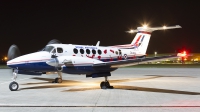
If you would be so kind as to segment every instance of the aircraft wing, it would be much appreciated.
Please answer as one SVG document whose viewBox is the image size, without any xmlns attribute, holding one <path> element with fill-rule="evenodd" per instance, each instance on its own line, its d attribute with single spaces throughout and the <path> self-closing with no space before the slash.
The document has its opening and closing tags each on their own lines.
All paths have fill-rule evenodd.
<svg viewBox="0 0 200 112">
<path fill-rule="evenodd" d="M 173 55 L 162 56 L 156 57 L 145 57 L 145 56 L 140 58 L 134 59 L 123 60 L 119 61 L 107 62 L 99 64 L 95 64 L 92 66 L 111 66 L 111 68 L 117 68 L 122 67 L 135 65 L 142 64 L 147 62 L 151 62 L 156 61 L 167 59 L 177 58 L 180 57 L 179 55 L 175 54 Z"/>
</svg>

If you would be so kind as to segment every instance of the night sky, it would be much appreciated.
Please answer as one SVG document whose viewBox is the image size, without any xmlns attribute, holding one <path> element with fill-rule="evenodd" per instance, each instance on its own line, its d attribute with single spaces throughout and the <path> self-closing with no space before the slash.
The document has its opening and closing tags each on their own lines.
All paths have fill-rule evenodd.
<svg viewBox="0 0 200 112">
<path fill-rule="evenodd" d="M 179 25 L 183 28 L 163 31 L 156 31 L 152 33 L 151 39 L 147 50 L 147 54 L 152 54 L 156 51 L 159 53 L 173 53 L 185 49 L 192 53 L 200 53 L 200 5 L 193 1 L 187 1 L 187 2 L 175 0 L 147 0 L 149 1 L 139 0 L 136 1 L 132 0 L 80 0 L 55 0 L 50 2 L 49 0 L 45 1 L 39 0 L 24 0 L 26 1 L 18 0 L 13 1 L 5 0 L 1 0 L 0 5 L 0 47 L 1 49 L 0 56 L 6 55 L 10 45 L 15 44 L 19 47 L 21 54 L 25 54 L 38 51 L 46 45 L 51 39 L 57 39 L 64 43 L 69 44 L 96 45 L 97 41 L 100 41 L 100 46 L 107 46 L 125 44 L 130 44 L 136 34 L 131 34 L 124 32 L 133 28 L 135 29 L 145 23 L 152 27 L 156 27 L 166 25 L 168 26 Z"/>
</svg>

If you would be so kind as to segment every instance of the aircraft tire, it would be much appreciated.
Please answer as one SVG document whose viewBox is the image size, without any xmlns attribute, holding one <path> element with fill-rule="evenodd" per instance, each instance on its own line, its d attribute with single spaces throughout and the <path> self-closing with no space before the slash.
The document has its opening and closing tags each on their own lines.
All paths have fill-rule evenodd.
<svg viewBox="0 0 200 112">
<path fill-rule="evenodd" d="M 110 87 L 110 86 L 109 82 L 102 81 L 100 84 L 101 89 L 106 89 Z"/>
<path fill-rule="evenodd" d="M 17 82 L 14 81 L 9 84 L 9 88 L 11 91 L 15 91 L 18 90 L 19 86 Z"/>
<path fill-rule="evenodd" d="M 62 83 L 62 79 L 60 78 L 55 78 L 54 83 Z"/>
<path fill-rule="evenodd" d="M 106 89 L 105 82 L 103 80 L 100 84 L 101 89 Z"/>
<path fill-rule="evenodd" d="M 108 89 L 110 87 L 110 83 L 107 81 L 106 83 L 105 81 L 105 85 Z"/>
<path fill-rule="evenodd" d="M 62 83 L 62 79 L 61 78 L 57 78 L 57 83 Z"/>
</svg>

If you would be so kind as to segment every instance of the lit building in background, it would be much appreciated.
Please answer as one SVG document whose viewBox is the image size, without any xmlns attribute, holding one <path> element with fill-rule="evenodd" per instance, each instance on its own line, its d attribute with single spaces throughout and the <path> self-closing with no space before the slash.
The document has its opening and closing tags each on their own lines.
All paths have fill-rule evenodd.
<svg viewBox="0 0 200 112">
<path fill-rule="evenodd" d="M 183 58 L 181 57 L 172 59 L 168 59 L 160 61 L 152 62 L 148 62 L 148 64 L 200 64 L 200 53 L 189 53 L 193 55 L 189 56 L 184 56 Z M 148 54 L 149 57 L 159 56 L 168 55 L 168 54 L 158 54 L 157 52 L 154 52 L 154 54 Z M 169 56 L 170 54 L 169 52 Z"/>
</svg>

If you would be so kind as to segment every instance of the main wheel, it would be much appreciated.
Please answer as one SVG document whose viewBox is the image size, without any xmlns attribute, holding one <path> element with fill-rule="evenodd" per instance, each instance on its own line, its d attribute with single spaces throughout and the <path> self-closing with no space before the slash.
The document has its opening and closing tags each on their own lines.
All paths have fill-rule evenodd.
<svg viewBox="0 0 200 112">
<path fill-rule="evenodd" d="M 13 81 L 13 82 L 10 83 L 9 88 L 11 91 L 15 91 L 18 90 L 19 85 L 18 84 L 18 83 Z"/>
<path fill-rule="evenodd" d="M 110 83 L 107 81 L 106 80 L 105 85 L 108 89 L 110 87 Z"/>
<path fill-rule="evenodd" d="M 107 80 L 106 82 L 102 81 L 100 85 L 101 89 L 106 89 L 110 87 L 110 84 Z"/>
<path fill-rule="evenodd" d="M 62 79 L 60 78 L 55 79 L 58 80 L 55 82 L 59 83 L 62 83 Z"/>
<path fill-rule="evenodd" d="M 101 89 L 106 89 L 105 82 L 103 80 L 100 84 Z"/>
<path fill-rule="evenodd" d="M 60 78 L 54 78 L 56 79 L 52 82 L 55 83 L 62 83 L 62 79 Z"/>
</svg>

